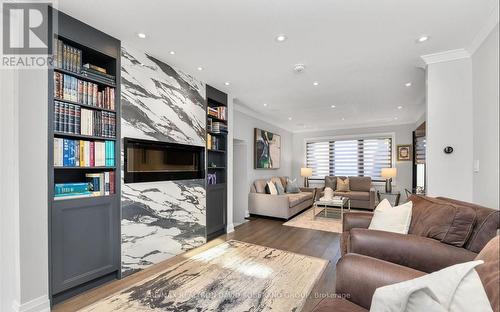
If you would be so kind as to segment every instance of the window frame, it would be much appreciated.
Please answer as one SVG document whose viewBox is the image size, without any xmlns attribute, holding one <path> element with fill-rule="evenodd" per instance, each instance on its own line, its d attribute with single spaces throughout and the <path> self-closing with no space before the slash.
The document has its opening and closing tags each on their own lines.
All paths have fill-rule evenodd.
<svg viewBox="0 0 500 312">
<path fill-rule="evenodd" d="M 345 135 L 327 136 L 308 138 L 304 138 L 303 147 L 303 166 L 306 166 L 307 162 L 307 144 L 310 143 L 326 141 L 356 140 L 370 139 L 383 138 L 391 138 L 391 167 L 396 167 L 396 136 L 395 132 L 381 132 L 383 133 L 363 134 Z M 382 181 L 373 181 L 374 185 L 375 184 L 381 185 L 386 183 Z M 325 179 L 308 179 L 314 182 L 318 181 L 322 181 Z M 393 185 L 396 186 L 396 184 L 393 180 Z"/>
</svg>

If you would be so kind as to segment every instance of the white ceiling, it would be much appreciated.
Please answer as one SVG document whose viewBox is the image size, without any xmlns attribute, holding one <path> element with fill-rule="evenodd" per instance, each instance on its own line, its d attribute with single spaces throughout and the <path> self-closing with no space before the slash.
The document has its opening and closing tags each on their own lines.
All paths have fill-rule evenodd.
<svg viewBox="0 0 500 312">
<path fill-rule="evenodd" d="M 62 11 L 163 60 L 234 96 L 238 104 L 289 130 L 297 131 L 382 124 L 397 124 L 414 122 L 425 112 L 424 72 L 419 66 L 419 56 L 469 46 L 499 0 L 249 0 L 152 0 L 148 1 L 116 0 L 59 0 L 59 7 Z M 306 64 L 306 70 L 300 74 L 293 73 L 292 66 L 297 63 Z M 432 36 L 428 42 L 417 44 L 414 40 L 424 34 Z M 277 34 L 286 34 L 289 40 L 278 44 L 274 39 Z M 147 39 L 137 37 L 138 32 L 146 33 Z M 313 86 L 313 81 L 320 81 L 320 86 Z M 405 82 L 413 82 L 411 87 L 405 87 Z M 231 81 L 231 86 L 225 86 L 224 81 Z M 200 65 L 204 71 L 196 71 Z M 168 54 L 173 49 L 176 55 Z"/>
</svg>

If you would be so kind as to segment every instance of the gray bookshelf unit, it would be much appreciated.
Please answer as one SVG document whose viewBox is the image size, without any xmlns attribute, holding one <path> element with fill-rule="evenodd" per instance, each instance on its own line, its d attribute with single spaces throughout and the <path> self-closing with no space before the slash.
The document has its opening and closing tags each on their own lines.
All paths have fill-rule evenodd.
<svg viewBox="0 0 500 312">
<path fill-rule="evenodd" d="M 207 241 L 226 233 L 227 219 L 226 221 L 227 211 L 227 148 L 228 144 L 227 139 L 227 104 L 228 98 L 226 94 L 208 85 L 206 86 L 207 107 L 207 176 L 206 195 L 207 233 Z M 217 118 L 209 115 L 208 110 L 217 107 L 226 107 L 226 114 L 225 118 Z M 210 122 L 218 122 L 226 128 L 226 131 L 214 131 L 215 129 L 210 126 Z M 216 147 L 209 145 L 209 136 L 216 139 L 218 143 Z M 216 184 L 209 184 L 209 175 L 215 174 L 216 178 Z"/>
<path fill-rule="evenodd" d="M 121 180 L 120 145 L 120 41 L 90 26 L 54 9 L 53 36 L 68 45 L 81 50 L 80 59 L 82 64 L 89 63 L 104 68 L 108 74 L 116 77 L 114 82 L 73 70 L 55 67 L 48 70 L 49 80 L 48 91 L 48 160 L 48 193 L 49 203 L 48 207 L 49 233 L 49 287 L 51 303 L 55 304 L 84 291 L 114 279 L 120 278 L 120 184 Z M 59 125 L 55 119 L 54 111 L 55 101 L 80 107 L 93 112 L 105 112 L 108 124 L 114 123 L 115 130 L 113 137 L 109 137 L 56 131 Z M 78 164 L 65 166 L 55 165 L 55 157 L 60 157 L 54 154 L 54 139 L 66 139 L 77 140 L 80 145 L 82 141 L 97 142 L 109 141 L 114 143 L 114 148 L 110 146 L 106 151 L 108 156 L 114 154 L 114 164 L 101 166 L 89 166 Z M 55 87 L 54 76 L 55 72 L 95 84 L 98 91 L 106 93 L 107 100 L 111 102 L 110 97 L 114 95 L 114 108 L 96 106 L 72 100 L 55 98 Z M 82 183 L 87 181 L 86 174 L 103 172 L 114 173 L 114 194 L 77 198 L 71 197 L 55 200 L 55 183 Z M 108 126 L 106 135 L 110 136 L 112 126 Z M 94 122 L 95 129 L 106 129 Z M 115 88 L 107 93 L 105 87 Z"/>
</svg>

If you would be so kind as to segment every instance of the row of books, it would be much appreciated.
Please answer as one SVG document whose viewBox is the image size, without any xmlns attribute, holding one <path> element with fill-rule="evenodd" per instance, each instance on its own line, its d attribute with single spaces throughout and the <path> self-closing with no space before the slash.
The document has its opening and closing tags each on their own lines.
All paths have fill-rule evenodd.
<svg viewBox="0 0 500 312">
<path fill-rule="evenodd" d="M 82 67 L 82 50 L 78 49 L 66 44 L 61 40 L 57 39 L 54 43 L 54 49 L 53 62 L 55 67 L 74 72 L 79 74 Z"/>
<path fill-rule="evenodd" d="M 115 166 L 115 143 L 112 141 L 95 141 L 77 140 L 58 138 L 54 138 L 54 166 L 59 167 L 110 167 Z"/>
<path fill-rule="evenodd" d="M 222 120 L 226 120 L 226 108 L 225 106 L 222 106 L 218 107 L 208 107 L 207 111 L 208 115 Z"/>
<path fill-rule="evenodd" d="M 112 170 L 108 172 L 94 173 L 87 173 L 85 176 L 85 182 L 67 183 L 59 183 L 55 184 L 54 195 L 54 199 L 57 200 L 88 197 L 97 196 L 103 196 L 115 194 L 115 174 Z"/>
<path fill-rule="evenodd" d="M 207 124 L 207 129 L 209 132 L 218 133 L 228 133 L 228 130 L 227 125 L 221 122 L 213 121 L 209 118 Z"/>
<path fill-rule="evenodd" d="M 84 64 L 82 69 L 81 70 L 82 75 L 93 79 L 100 80 L 107 83 L 112 84 L 116 83 L 115 82 L 115 76 L 108 74 L 104 68 L 89 63 L 85 64 Z"/>
<path fill-rule="evenodd" d="M 207 134 L 207 149 L 216 150 L 222 150 L 223 148 L 223 140 L 220 138 L 216 136 L 213 136 L 209 134 Z"/>
<path fill-rule="evenodd" d="M 115 113 L 103 111 L 97 111 L 90 109 L 82 108 L 78 105 L 70 104 L 58 101 L 54 101 L 54 130 L 58 132 L 96 136 L 110 138 L 114 138 L 116 135 L 116 117 Z"/>
<path fill-rule="evenodd" d="M 97 84 L 79 79 L 70 75 L 54 72 L 54 97 L 57 99 L 75 102 L 82 104 L 111 110 L 115 110 L 115 88 L 109 87 L 104 87 L 100 92 Z"/>
</svg>

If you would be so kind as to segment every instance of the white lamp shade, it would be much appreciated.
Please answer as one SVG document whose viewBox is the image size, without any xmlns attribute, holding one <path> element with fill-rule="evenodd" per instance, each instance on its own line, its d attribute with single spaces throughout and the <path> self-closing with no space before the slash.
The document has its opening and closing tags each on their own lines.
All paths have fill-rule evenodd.
<svg viewBox="0 0 500 312">
<path fill-rule="evenodd" d="M 386 179 L 393 178 L 395 178 L 397 175 L 397 168 L 382 168 L 381 172 L 381 176 Z"/>
<path fill-rule="evenodd" d="M 301 168 L 301 173 L 300 173 L 302 177 L 311 177 L 312 175 L 312 168 Z"/>
</svg>

